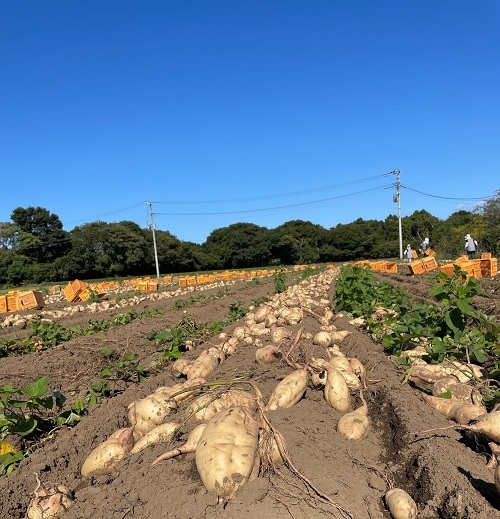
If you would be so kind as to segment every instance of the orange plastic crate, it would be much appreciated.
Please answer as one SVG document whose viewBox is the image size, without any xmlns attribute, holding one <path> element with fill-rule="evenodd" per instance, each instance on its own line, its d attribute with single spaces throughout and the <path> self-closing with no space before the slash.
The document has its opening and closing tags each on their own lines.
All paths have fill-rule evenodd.
<svg viewBox="0 0 500 519">
<path fill-rule="evenodd" d="M 432 257 L 436 256 L 436 252 L 435 251 L 431 249 L 427 249 L 425 253 L 427 257 Z"/>
<path fill-rule="evenodd" d="M 8 311 L 7 300 L 7 296 L 5 295 L 0 295 L 0 313 L 5 313 Z"/>
<path fill-rule="evenodd" d="M 421 260 L 425 266 L 425 271 L 427 272 L 431 272 L 438 269 L 438 265 L 437 262 L 434 257 L 430 256 L 432 257 L 426 257 Z"/>
<path fill-rule="evenodd" d="M 6 297 L 7 299 L 7 311 L 10 312 L 16 311 L 18 310 L 17 299 L 17 292 L 9 292 Z"/>
<path fill-rule="evenodd" d="M 38 291 L 27 291 L 23 292 L 19 292 L 17 295 L 17 304 L 18 310 L 38 309 L 43 308 L 45 304 L 42 292 Z"/>
<path fill-rule="evenodd" d="M 489 252 L 483 252 L 485 253 L 481 253 L 481 259 L 490 259 L 492 258 L 492 254 Z"/>
<path fill-rule="evenodd" d="M 455 265 L 450 263 L 451 264 L 443 265 L 438 267 L 439 272 L 442 272 L 449 277 L 454 274 Z"/>
<path fill-rule="evenodd" d="M 416 260 L 408 264 L 409 269 L 411 273 L 415 275 L 419 275 L 424 273 L 426 272 L 426 268 L 424 263 L 423 260 Z"/>
<path fill-rule="evenodd" d="M 480 270 L 483 277 L 493 277 L 497 275 L 498 269 L 498 265 L 497 258 L 492 258 L 490 259 L 483 259 L 479 260 L 480 262 Z"/>
</svg>

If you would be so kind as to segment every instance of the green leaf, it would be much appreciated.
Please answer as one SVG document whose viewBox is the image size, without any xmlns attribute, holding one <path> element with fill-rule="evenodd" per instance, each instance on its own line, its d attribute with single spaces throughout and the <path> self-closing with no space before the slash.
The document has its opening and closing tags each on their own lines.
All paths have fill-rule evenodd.
<svg viewBox="0 0 500 519">
<path fill-rule="evenodd" d="M 24 436 L 31 434 L 36 428 L 38 424 L 37 420 L 33 418 L 28 419 L 28 420 L 18 423 L 9 430 L 13 434 L 18 434 Z"/>
<path fill-rule="evenodd" d="M 465 321 L 463 317 L 463 313 L 457 308 L 453 308 L 445 313 L 445 319 L 446 323 L 451 330 L 456 333 L 464 330 L 465 326 Z"/>
<path fill-rule="evenodd" d="M 74 425 L 80 421 L 81 420 L 81 416 L 71 410 L 69 410 L 62 413 L 58 416 L 57 421 L 59 425 L 66 425 L 70 426 Z"/>
<path fill-rule="evenodd" d="M 43 395 L 47 392 L 48 388 L 48 375 L 45 375 L 30 385 L 22 387 L 21 390 L 26 394 L 32 397 L 38 397 Z"/>
<path fill-rule="evenodd" d="M 455 303 L 457 307 L 463 314 L 468 315 L 473 315 L 477 314 L 477 310 L 471 305 L 467 302 L 463 300 L 457 299 Z"/>
<path fill-rule="evenodd" d="M 112 372 L 109 368 L 105 368 L 101 371 L 100 378 L 109 378 L 112 376 Z"/>
<path fill-rule="evenodd" d="M 483 350 L 479 349 L 472 351 L 472 354 L 480 364 L 482 364 L 488 361 L 488 357 L 485 355 Z"/>
</svg>

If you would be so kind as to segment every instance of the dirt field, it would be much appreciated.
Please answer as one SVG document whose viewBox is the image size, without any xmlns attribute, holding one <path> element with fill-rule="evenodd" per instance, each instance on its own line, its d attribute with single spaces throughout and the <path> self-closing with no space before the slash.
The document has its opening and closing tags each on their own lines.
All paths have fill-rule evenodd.
<svg viewBox="0 0 500 519">
<path fill-rule="evenodd" d="M 333 324 L 352 333 L 340 346 L 347 355 L 359 358 L 369 370 L 367 398 L 372 428 L 367 437 L 355 443 L 335 432 L 340 415 L 326 403 L 322 391 L 308 388 L 303 399 L 290 409 L 268 412 L 273 426 L 283 434 L 295 466 L 330 502 L 307 489 L 289 469 L 248 482 L 225 507 L 206 491 L 197 472 L 194 454 L 186 454 L 151 467 L 151 461 L 172 446 L 155 446 L 125 458 L 111 475 L 85 481 L 80 474 L 82 463 L 93 449 L 117 429 L 128 426 L 126 409 L 129 403 L 148 395 L 160 386 L 168 386 L 178 382 L 167 367 L 139 384 L 127 383 L 117 395 L 89 408 L 89 415 L 73 428 L 60 430 L 42 444 L 9 476 L 0 479 L 0 519 L 23 519 L 38 476 L 42 482 L 64 484 L 74 492 L 75 503 L 64 515 L 64 519 L 199 518 L 298 518 L 343 517 L 332 502 L 348 510 L 351 517 L 361 519 L 390 518 L 383 499 L 388 478 L 411 495 L 418 505 L 420 519 L 500 519 L 500 499 L 495 489 L 493 470 L 486 466 L 490 456 L 485 445 L 470 441 L 465 434 L 454 430 L 422 434 L 427 429 L 447 426 L 451 423 L 424 403 L 418 390 L 402 383 L 404 375 L 384 354 L 383 350 L 339 315 Z M 229 304 L 241 302 L 246 308 L 255 299 L 274 294 L 274 280 L 270 278 L 253 287 L 242 283 L 231 286 L 225 298 L 176 310 L 171 307 L 177 299 L 187 299 L 190 295 L 144 302 L 133 307 L 137 311 L 161 309 L 163 313 L 103 332 L 69 341 L 38 353 L 0 359 L 0 384 L 25 385 L 48 373 L 50 388 L 73 398 L 82 396 L 101 371 L 101 348 L 108 347 L 120 353 L 136 352 L 144 365 L 157 358 L 156 347 L 145 338 L 150 331 L 174 327 L 184 314 L 202 322 L 218 321 L 228 314 Z M 255 346 L 241 346 L 221 364 L 209 380 L 228 380 L 240 375 L 253 380 L 267 399 L 279 380 L 292 371 L 284 362 L 262 367 L 255 363 Z M 425 297 L 433 281 L 423 278 L 384 274 L 384 278 L 407 288 L 416 296 Z M 112 310 L 98 315 L 83 312 L 61 320 L 72 326 L 91 318 L 108 319 L 119 312 Z M 294 335 L 301 328 L 314 334 L 321 326 L 314 317 L 308 314 L 300 323 L 289 327 Z M 301 356 L 324 356 L 324 352 L 309 339 L 301 339 L 298 346 Z M 485 283 L 494 300 L 484 299 L 498 316 L 499 282 L 489 280 Z M 210 344 L 209 340 L 186 353 L 187 358 L 195 357 Z M 9 329 L 1 331 L 0 338 L 28 332 Z M 224 331 L 231 332 L 239 323 L 234 323 Z M 353 393 L 354 408 L 361 402 Z M 329 290 L 330 301 L 334 287 L 333 283 Z"/>
</svg>

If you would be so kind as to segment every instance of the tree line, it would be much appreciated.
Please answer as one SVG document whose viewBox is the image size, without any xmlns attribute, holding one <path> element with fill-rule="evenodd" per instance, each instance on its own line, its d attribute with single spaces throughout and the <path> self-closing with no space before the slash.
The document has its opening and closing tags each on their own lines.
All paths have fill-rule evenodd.
<svg viewBox="0 0 500 519">
<path fill-rule="evenodd" d="M 238 223 L 214 230 L 202 245 L 178 239 L 168 231 L 155 231 L 159 267 L 161 274 L 347 261 L 362 259 L 391 258 L 399 257 L 398 216 L 390 215 L 384 220 L 364 220 L 360 218 L 348 224 L 339 224 L 328 229 L 308 221 L 292 220 L 272 229 L 249 223 Z M 152 231 L 129 221 L 110 223 L 98 221 L 78 226 L 66 232 L 59 217 L 43 207 L 18 208 L 11 213 L 11 222 L 0 222 L 0 285 L 15 286 L 45 282 L 58 282 L 77 278 L 84 279 L 150 275 L 156 273 Z M 463 253 L 464 235 L 468 233 L 478 240 L 481 250 L 491 252 L 496 256 L 500 251 L 500 189 L 496 195 L 475 211 L 456 211 L 443 221 L 422 209 L 402 218 L 403 248 L 408 242 L 416 250 L 425 237 L 430 237 L 431 247 L 443 258 L 453 258 Z"/>
</svg>

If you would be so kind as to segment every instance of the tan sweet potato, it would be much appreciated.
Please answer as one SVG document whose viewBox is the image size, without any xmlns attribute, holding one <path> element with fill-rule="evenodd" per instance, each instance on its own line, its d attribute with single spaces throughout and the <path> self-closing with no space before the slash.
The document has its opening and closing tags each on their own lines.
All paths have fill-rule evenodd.
<svg viewBox="0 0 500 519">
<path fill-rule="evenodd" d="M 270 397 L 267 406 L 267 410 L 275 410 L 281 408 L 289 408 L 296 404 L 303 396 L 306 390 L 308 381 L 308 375 L 306 370 L 302 369 L 299 369 L 294 371 L 282 380 L 276 387 Z"/>
<path fill-rule="evenodd" d="M 193 413 L 192 419 L 204 422 L 208 422 L 217 414 L 231 407 L 240 406 L 244 406 L 253 411 L 257 410 L 257 404 L 255 396 L 251 393 L 247 391 L 235 390 L 230 390 L 219 394 L 215 393 L 207 393 L 192 401 L 186 409 L 185 414 L 187 417 Z"/>
<path fill-rule="evenodd" d="M 216 495 L 219 501 L 226 502 L 232 498 L 239 488 L 245 484 L 255 472 L 255 464 L 259 461 L 258 450 L 259 425 L 253 413 L 245 407 L 232 407 L 212 418 L 203 431 L 196 447 L 196 465 L 201 478 L 207 490 L 211 493 Z"/>
</svg>

